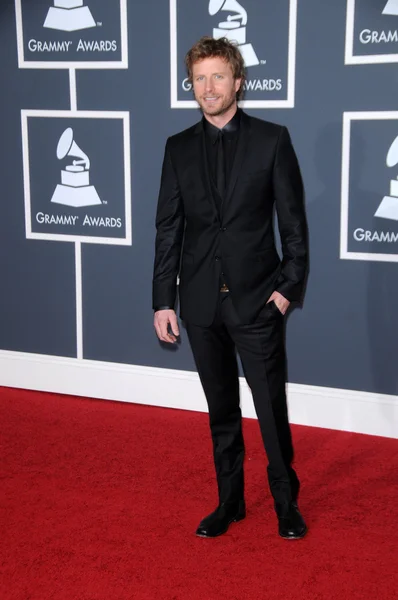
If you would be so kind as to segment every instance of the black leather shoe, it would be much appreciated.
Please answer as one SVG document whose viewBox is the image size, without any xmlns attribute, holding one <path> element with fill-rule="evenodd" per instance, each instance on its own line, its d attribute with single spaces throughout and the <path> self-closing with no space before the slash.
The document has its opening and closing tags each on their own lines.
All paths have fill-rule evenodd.
<svg viewBox="0 0 398 600">
<path fill-rule="evenodd" d="M 285 505 L 275 505 L 279 523 L 279 534 L 282 538 L 291 540 L 303 538 L 307 532 L 307 527 L 303 518 L 299 511 L 298 507 L 296 503 L 292 503 Z"/>
<path fill-rule="evenodd" d="M 201 521 L 197 530 L 195 531 L 197 536 L 209 538 L 216 537 L 225 533 L 232 522 L 236 522 L 242 520 L 246 515 L 245 505 L 244 501 L 239 501 L 239 502 L 227 504 L 223 503 L 218 506 L 216 510 Z"/>
</svg>

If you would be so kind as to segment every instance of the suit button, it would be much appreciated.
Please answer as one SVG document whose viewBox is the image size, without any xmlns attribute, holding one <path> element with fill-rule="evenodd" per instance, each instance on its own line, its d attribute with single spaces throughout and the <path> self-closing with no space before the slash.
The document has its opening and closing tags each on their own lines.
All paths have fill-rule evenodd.
<svg viewBox="0 0 398 600">
<path fill-rule="evenodd" d="M 220 227 L 220 231 L 224 232 L 228 229 L 226 227 Z"/>
<path fill-rule="evenodd" d="M 219 256 L 215 256 L 215 260 L 218 261 L 222 258 Z"/>
</svg>

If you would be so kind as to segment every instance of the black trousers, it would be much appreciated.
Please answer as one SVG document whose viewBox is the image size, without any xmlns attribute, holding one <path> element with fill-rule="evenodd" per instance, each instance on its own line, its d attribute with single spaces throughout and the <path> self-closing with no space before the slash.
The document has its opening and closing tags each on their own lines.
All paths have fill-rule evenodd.
<svg viewBox="0 0 398 600">
<path fill-rule="evenodd" d="M 284 342 L 284 317 L 273 302 L 265 305 L 254 324 L 242 324 L 235 310 L 229 293 L 220 293 L 216 316 L 211 327 L 201 327 L 186 322 L 188 336 L 201 382 L 207 399 L 219 496 L 220 502 L 233 502 L 244 499 L 244 476 L 243 471 L 244 453 L 239 392 L 238 368 L 236 350 L 240 356 L 246 380 L 251 390 L 265 448 L 269 463 L 267 468 L 269 484 L 275 503 L 284 504 L 297 499 L 299 488 L 299 480 L 291 465 L 293 458 L 293 449 L 286 402 L 286 364 Z"/>
</svg>

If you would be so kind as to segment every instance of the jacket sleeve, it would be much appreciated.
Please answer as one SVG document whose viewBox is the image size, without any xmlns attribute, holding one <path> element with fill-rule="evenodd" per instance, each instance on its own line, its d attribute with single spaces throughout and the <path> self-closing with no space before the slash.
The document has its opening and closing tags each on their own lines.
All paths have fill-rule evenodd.
<svg viewBox="0 0 398 600">
<path fill-rule="evenodd" d="M 152 306 L 154 310 L 160 306 L 167 306 L 174 307 L 176 298 L 177 280 L 180 264 L 181 249 L 184 231 L 185 219 L 182 200 L 178 183 L 170 152 L 170 140 L 168 139 L 166 145 L 161 178 L 156 217 L 156 230 L 155 253 L 153 277 L 153 299 Z"/>
<path fill-rule="evenodd" d="M 297 158 L 291 142 L 290 136 L 286 127 L 282 127 L 277 144 L 273 175 L 274 194 L 282 247 L 282 261 L 281 270 L 275 289 L 290 301 L 299 301 L 302 297 L 308 265 L 308 255 L 307 226 L 304 205 L 304 190 Z"/>
</svg>

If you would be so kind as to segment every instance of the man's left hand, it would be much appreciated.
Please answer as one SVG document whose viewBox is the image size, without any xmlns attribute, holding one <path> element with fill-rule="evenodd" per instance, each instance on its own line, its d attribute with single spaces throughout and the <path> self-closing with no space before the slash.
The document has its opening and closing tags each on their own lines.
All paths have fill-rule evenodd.
<svg viewBox="0 0 398 600">
<path fill-rule="evenodd" d="M 283 295 L 276 291 L 275 290 L 268 300 L 267 303 L 274 301 L 276 305 L 280 312 L 284 315 L 289 307 L 290 303 Z"/>
</svg>

